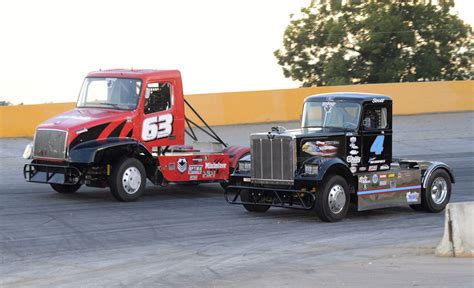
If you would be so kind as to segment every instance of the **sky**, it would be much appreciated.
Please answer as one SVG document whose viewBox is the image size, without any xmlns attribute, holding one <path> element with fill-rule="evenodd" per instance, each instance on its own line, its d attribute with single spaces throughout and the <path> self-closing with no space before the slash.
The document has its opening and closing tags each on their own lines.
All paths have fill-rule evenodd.
<svg viewBox="0 0 474 288">
<path fill-rule="evenodd" d="M 57 102 L 75 102 L 83 79 L 91 71 L 117 68 L 178 69 L 182 74 L 185 94 L 192 94 L 290 88 L 297 88 L 300 84 L 285 78 L 272 52 L 281 47 L 284 30 L 289 22 L 289 15 L 298 13 L 300 8 L 308 5 L 311 0 L 173 0 L 100 0 L 63 1 L 45 0 L 16 0 L 0 2 L 0 101 L 29 104 Z M 474 0 L 455 0 L 461 18 L 474 26 Z"/>
</svg>

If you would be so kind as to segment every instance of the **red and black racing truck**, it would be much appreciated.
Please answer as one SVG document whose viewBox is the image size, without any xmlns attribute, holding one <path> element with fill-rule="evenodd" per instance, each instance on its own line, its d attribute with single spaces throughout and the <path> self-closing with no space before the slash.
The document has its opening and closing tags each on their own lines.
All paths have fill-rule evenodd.
<svg viewBox="0 0 474 288">
<path fill-rule="evenodd" d="M 392 159 L 392 100 L 389 96 L 361 93 L 331 93 L 306 97 L 303 108 L 301 129 L 287 130 L 282 127 L 273 127 L 270 132 L 251 134 L 251 153 L 240 160 L 225 193 L 226 200 L 232 204 L 242 204 L 248 210 L 254 212 L 264 212 L 272 206 L 307 210 L 314 209 L 317 215 L 324 221 L 332 222 L 342 220 L 348 211 L 350 202 L 355 202 L 358 211 L 397 206 L 409 206 L 416 210 L 425 210 L 431 212 L 441 212 L 449 201 L 454 177 L 451 168 L 443 162 L 401 159 Z"/>
<path fill-rule="evenodd" d="M 109 187 L 114 197 L 121 201 L 129 201 L 137 199 L 144 191 L 147 178 L 156 185 L 164 185 L 168 183 L 181 183 L 196 184 L 204 182 L 220 182 L 224 187 L 239 159 L 249 154 L 249 147 L 235 146 L 228 146 L 184 98 L 180 72 L 176 70 L 116 70 L 89 72 L 82 85 L 76 108 L 47 120 L 39 125 L 36 129 L 33 142 L 26 147 L 23 157 L 33 161 L 24 165 L 23 173 L 26 181 L 50 184 L 53 189 L 60 193 L 74 193 L 83 185 L 95 187 Z M 196 128 L 212 138 L 214 142 L 197 142 Z M 185 116 L 185 106 L 196 116 L 194 121 Z M 185 133 L 194 140 L 193 146 L 185 146 Z"/>
</svg>

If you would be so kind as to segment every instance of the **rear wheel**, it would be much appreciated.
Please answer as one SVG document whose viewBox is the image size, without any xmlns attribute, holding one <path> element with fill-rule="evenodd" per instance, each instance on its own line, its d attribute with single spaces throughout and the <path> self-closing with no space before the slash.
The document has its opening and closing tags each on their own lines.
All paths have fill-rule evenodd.
<svg viewBox="0 0 474 288">
<path fill-rule="evenodd" d="M 258 203 L 262 200 L 262 196 L 260 194 L 259 196 L 257 191 L 251 192 L 250 190 L 246 189 L 242 189 L 240 192 L 240 197 L 242 202 L 253 203 Z M 259 213 L 265 212 L 271 207 L 266 205 L 248 204 L 243 204 L 244 208 L 248 211 L 253 212 L 261 212 Z"/>
<path fill-rule="evenodd" d="M 321 190 L 316 192 L 315 197 L 315 209 L 316 213 L 321 220 L 325 222 L 336 222 L 342 220 L 346 216 L 349 206 L 350 201 L 349 186 L 343 177 L 336 175 L 330 175 L 322 186 Z"/>
<path fill-rule="evenodd" d="M 74 185 L 52 184 L 50 184 L 53 189 L 57 192 L 63 194 L 71 194 L 76 192 L 81 186 L 81 185 L 82 184 L 78 183 Z"/>
<path fill-rule="evenodd" d="M 146 179 L 146 172 L 142 163 L 138 160 L 134 158 L 121 158 L 113 167 L 111 177 L 109 178 L 109 182 L 111 193 L 117 200 L 126 202 L 138 199 L 143 193 L 145 189 Z"/>
<path fill-rule="evenodd" d="M 443 169 L 439 169 L 434 171 L 428 180 L 427 187 L 421 191 L 421 204 L 409 206 L 415 210 L 424 210 L 433 213 L 438 213 L 444 210 L 450 199 L 451 193 L 451 183 L 449 174 Z"/>
</svg>

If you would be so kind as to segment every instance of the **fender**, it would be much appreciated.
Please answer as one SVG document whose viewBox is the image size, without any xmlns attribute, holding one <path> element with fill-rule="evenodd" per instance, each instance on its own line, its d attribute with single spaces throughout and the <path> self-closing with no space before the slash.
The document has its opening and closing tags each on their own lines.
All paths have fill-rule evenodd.
<svg viewBox="0 0 474 288">
<path fill-rule="evenodd" d="M 354 177 L 346 163 L 342 159 L 338 158 L 327 158 L 316 156 L 317 157 L 312 157 L 304 161 L 295 180 L 302 181 L 315 181 L 319 182 L 323 180 L 325 176 L 333 172 L 345 178 L 349 185 L 353 185 Z M 303 176 L 304 172 L 304 164 L 314 164 L 319 166 L 318 175 L 310 176 Z"/>
<path fill-rule="evenodd" d="M 435 162 L 431 162 L 431 164 L 426 170 L 422 176 L 422 188 L 426 189 L 427 185 L 428 185 L 428 181 L 433 172 L 438 169 L 442 169 L 446 170 L 446 171 L 450 177 L 451 181 L 451 183 L 455 183 L 455 179 L 451 168 L 446 164 L 442 162 L 434 161 Z"/>
<path fill-rule="evenodd" d="M 230 146 L 225 148 L 222 152 L 229 155 L 230 161 L 230 167 L 234 170 L 237 165 L 239 160 L 246 154 L 250 155 L 250 147 L 246 146 Z"/>
<path fill-rule="evenodd" d="M 98 159 L 99 155 L 107 150 L 112 149 L 116 149 L 126 153 L 139 153 L 147 158 L 153 159 L 153 157 L 143 144 L 135 140 L 127 138 L 107 138 L 109 139 L 97 140 L 91 140 L 77 145 L 72 148 L 68 153 L 70 162 L 84 164 L 91 164 L 96 163 L 102 159 Z"/>
</svg>

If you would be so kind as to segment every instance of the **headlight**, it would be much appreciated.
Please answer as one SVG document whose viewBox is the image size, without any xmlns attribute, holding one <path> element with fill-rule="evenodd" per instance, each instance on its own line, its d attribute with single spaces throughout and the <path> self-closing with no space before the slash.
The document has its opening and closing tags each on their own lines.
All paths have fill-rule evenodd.
<svg viewBox="0 0 474 288">
<path fill-rule="evenodd" d="M 33 143 L 31 143 L 26 146 L 24 151 L 23 156 L 24 159 L 28 159 L 32 158 L 33 152 Z"/>
<path fill-rule="evenodd" d="M 309 164 L 305 164 L 304 169 L 305 167 L 305 174 L 310 175 L 318 175 L 318 171 L 319 169 L 318 165 Z"/>
<path fill-rule="evenodd" d="M 249 172 L 251 169 L 251 163 L 252 162 L 242 161 L 238 163 L 238 171 L 247 172 Z"/>
</svg>

